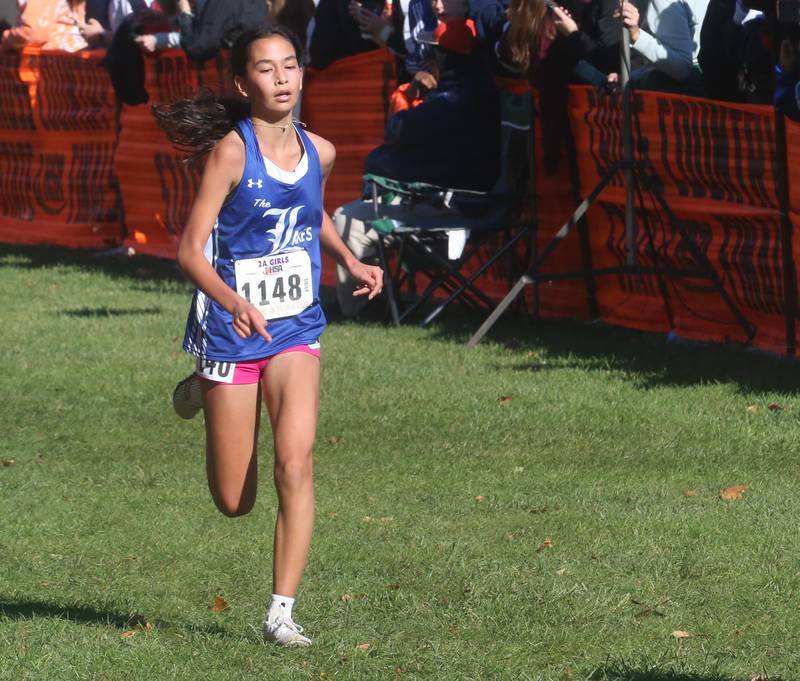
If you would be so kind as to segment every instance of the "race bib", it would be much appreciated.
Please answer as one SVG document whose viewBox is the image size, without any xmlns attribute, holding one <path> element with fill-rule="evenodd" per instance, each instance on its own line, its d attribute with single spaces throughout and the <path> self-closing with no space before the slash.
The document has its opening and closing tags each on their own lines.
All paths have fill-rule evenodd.
<svg viewBox="0 0 800 681">
<path fill-rule="evenodd" d="M 236 367 L 236 363 L 218 361 L 209 359 L 197 358 L 196 363 L 196 374 L 213 381 L 225 383 L 233 383 Z"/>
<path fill-rule="evenodd" d="M 313 303 L 313 292 L 311 262 L 308 253 L 304 250 L 288 251 L 282 254 L 249 259 L 237 260 L 234 265 L 237 292 L 249 302 L 257 307 L 267 320 L 297 315 Z"/>
</svg>

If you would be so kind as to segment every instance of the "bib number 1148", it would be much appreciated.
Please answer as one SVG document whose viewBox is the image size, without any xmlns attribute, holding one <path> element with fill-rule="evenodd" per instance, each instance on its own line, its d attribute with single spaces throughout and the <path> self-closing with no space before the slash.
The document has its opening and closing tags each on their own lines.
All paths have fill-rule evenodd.
<svg viewBox="0 0 800 681">
<path fill-rule="evenodd" d="M 310 259 L 307 252 L 301 250 L 274 256 L 235 261 L 235 270 L 237 290 L 246 300 L 257 307 L 267 320 L 296 315 L 313 303 L 313 298 Z"/>
</svg>

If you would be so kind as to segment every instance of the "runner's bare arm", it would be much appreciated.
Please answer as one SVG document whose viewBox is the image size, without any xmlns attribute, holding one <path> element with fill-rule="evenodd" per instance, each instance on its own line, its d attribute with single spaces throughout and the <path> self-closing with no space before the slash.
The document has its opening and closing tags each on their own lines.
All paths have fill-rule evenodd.
<svg viewBox="0 0 800 681">
<path fill-rule="evenodd" d="M 240 183 L 245 163 L 245 150 L 243 142 L 235 132 L 230 132 L 214 147 L 207 160 L 200 186 L 179 244 L 177 259 L 182 270 L 194 284 L 233 316 L 233 326 L 238 335 L 245 338 L 257 332 L 267 340 L 271 339 L 265 329 L 266 323 L 260 312 L 223 281 L 205 257 L 204 249 L 226 196 Z"/>
<path fill-rule="evenodd" d="M 327 212 L 323 210 L 323 214 L 320 235 L 320 242 L 322 247 L 336 262 L 347 270 L 353 278 L 362 285 L 354 291 L 354 296 L 367 295 L 371 300 L 380 293 L 383 287 L 383 273 L 380 267 L 364 264 L 355 257 L 343 242 Z M 330 142 L 312 133 L 307 133 L 312 140 L 318 152 L 323 173 L 322 190 L 323 199 L 327 180 L 332 170 L 335 159 L 335 148 Z"/>
</svg>

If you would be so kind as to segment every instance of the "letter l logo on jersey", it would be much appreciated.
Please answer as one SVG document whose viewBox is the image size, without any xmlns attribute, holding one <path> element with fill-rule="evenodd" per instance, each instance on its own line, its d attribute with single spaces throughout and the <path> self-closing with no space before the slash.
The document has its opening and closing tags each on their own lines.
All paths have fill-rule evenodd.
<svg viewBox="0 0 800 681">
<path fill-rule="evenodd" d="M 263 212 L 263 217 L 272 216 L 277 216 L 274 230 L 267 230 L 268 238 L 272 244 L 271 253 L 279 252 L 283 249 L 294 244 L 299 240 L 304 241 L 308 241 L 311 239 L 310 228 L 306 228 L 296 235 L 296 227 L 299 213 L 304 205 L 282 209 L 271 208 Z"/>
</svg>

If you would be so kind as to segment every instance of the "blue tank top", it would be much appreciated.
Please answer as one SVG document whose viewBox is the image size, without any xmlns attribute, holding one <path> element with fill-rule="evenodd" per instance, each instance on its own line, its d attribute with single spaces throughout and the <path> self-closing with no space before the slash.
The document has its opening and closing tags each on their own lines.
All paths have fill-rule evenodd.
<svg viewBox="0 0 800 681">
<path fill-rule="evenodd" d="M 245 166 L 241 181 L 221 209 L 205 248 L 205 256 L 225 283 L 237 291 L 235 262 L 266 256 L 269 264 L 284 262 L 280 254 L 298 256 L 292 251 L 305 250 L 310 261 L 313 303 L 293 316 L 268 320 L 267 329 L 273 340 L 269 343 L 256 333 L 245 339 L 240 338 L 233 329 L 231 315 L 199 289 L 195 291 L 186 326 L 183 349 L 197 357 L 230 362 L 255 360 L 276 354 L 291 346 L 315 343 L 327 325 L 319 300 L 319 286 L 321 266 L 319 235 L 322 221 L 322 172 L 319 157 L 313 143 L 299 126 L 294 126 L 305 152 L 296 173 L 268 172 L 267 163 L 260 150 L 252 122 L 248 118 L 238 123 L 237 128 L 245 144 Z M 306 166 L 305 174 L 300 172 L 301 166 Z"/>
</svg>

